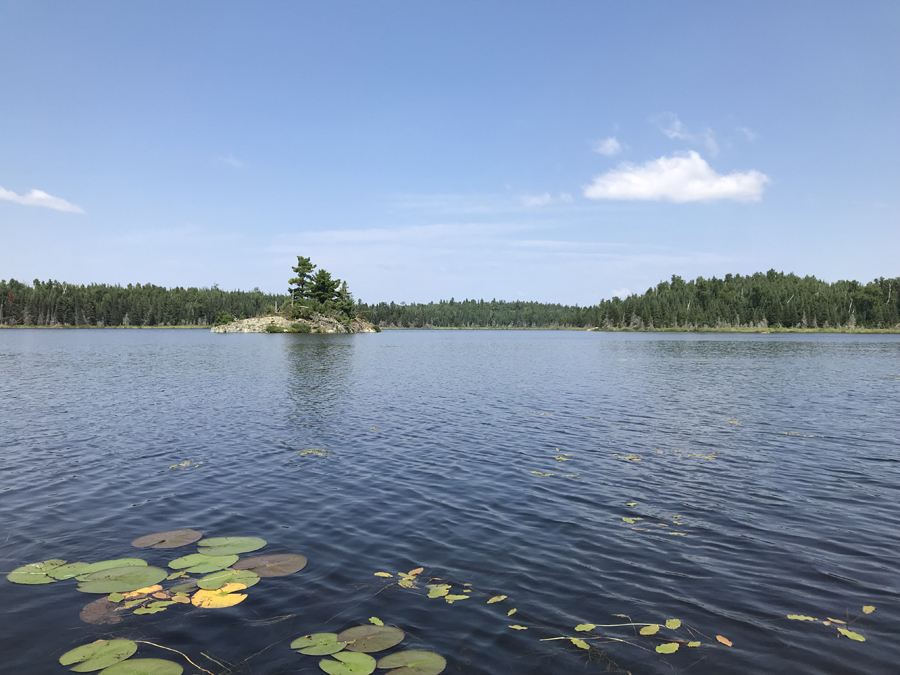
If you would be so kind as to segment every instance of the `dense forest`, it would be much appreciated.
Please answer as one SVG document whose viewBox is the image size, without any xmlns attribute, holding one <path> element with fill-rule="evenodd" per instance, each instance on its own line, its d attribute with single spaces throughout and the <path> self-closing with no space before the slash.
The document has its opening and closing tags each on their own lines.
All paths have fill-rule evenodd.
<svg viewBox="0 0 900 675">
<path fill-rule="evenodd" d="M 639 295 L 602 301 L 597 305 L 584 307 L 517 301 L 451 300 L 425 304 L 355 303 L 353 312 L 383 327 L 494 327 L 498 328 L 589 327 L 637 330 L 759 328 L 900 328 L 900 278 L 874 280 L 866 285 L 855 281 L 829 282 L 772 271 L 746 276 L 728 274 L 722 279 L 701 277 L 687 282 L 676 275 Z M 290 310 L 290 295 L 265 294 L 260 291 L 224 291 L 217 288 L 166 288 L 150 285 L 109 286 L 100 284 L 78 286 L 52 281 L 27 283 L 0 281 L 0 325 L 42 325 L 139 326 L 212 325 L 222 312 L 242 318 Z"/>
</svg>

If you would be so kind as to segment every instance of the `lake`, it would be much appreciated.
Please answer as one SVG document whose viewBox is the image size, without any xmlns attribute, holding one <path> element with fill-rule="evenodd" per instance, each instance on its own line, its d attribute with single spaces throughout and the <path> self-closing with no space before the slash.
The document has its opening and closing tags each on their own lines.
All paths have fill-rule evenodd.
<svg viewBox="0 0 900 675">
<path fill-rule="evenodd" d="M 22 675 L 68 672 L 56 661 L 63 652 L 99 638 L 126 637 L 179 650 L 211 673 L 318 673 L 318 656 L 297 655 L 287 644 L 308 632 L 337 632 L 376 617 L 407 632 L 403 648 L 435 651 L 447 659 L 446 673 L 464 675 L 601 673 L 886 674 L 898 672 L 900 611 L 900 335 L 621 334 L 557 331 L 389 331 L 374 335 L 222 335 L 182 330 L 1 330 L 0 340 L 0 570 L 54 558 L 73 562 L 139 557 L 160 568 L 197 547 L 162 550 L 130 547 L 137 536 L 177 528 L 196 528 L 208 536 L 258 536 L 269 542 L 263 552 L 304 554 L 310 563 L 294 575 L 260 579 L 240 604 L 220 610 L 178 605 L 106 626 L 83 623 L 78 612 L 97 596 L 77 592 L 74 580 L 41 585 L 3 585 L 2 671 Z M 175 660 L 189 673 L 200 673 L 177 654 L 142 644 L 138 655 Z M 429 584 L 450 584 L 457 601 L 427 597 Z M 398 573 L 424 568 L 405 588 Z M 643 624 L 664 625 L 654 635 L 640 635 Z M 677 639 L 675 654 L 655 651 Z"/>
</svg>

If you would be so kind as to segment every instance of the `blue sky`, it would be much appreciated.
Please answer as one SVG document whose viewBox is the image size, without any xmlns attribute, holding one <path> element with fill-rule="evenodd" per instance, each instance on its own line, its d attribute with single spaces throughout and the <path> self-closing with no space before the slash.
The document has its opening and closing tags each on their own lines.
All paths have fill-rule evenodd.
<svg viewBox="0 0 900 675">
<path fill-rule="evenodd" d="M 900 276 L 900 2 L 884 2 L 386 2 L 140 3 L 0 0 L 0 278 L 211 286 L 283 292 L 297 255 L 305 255 L 344 280 L 363 301 L 420 301 L 468 297 L 592 304 L 616 294 L 640 292 L 675 273 L 686 278 L 778 269 L 833 280 Z"/>
</svg>

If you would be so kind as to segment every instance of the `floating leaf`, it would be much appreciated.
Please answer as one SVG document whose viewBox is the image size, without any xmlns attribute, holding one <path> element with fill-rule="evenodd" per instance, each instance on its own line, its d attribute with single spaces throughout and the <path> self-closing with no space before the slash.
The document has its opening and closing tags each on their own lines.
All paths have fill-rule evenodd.
<svg viewBox="0 0 900 675">
<path fill-rule="evenodd" d="M 164 592 L 157 592 L 152 594 L 152 597 L 162 600 L 167 600 L 172 596 L 168 593 L 163 591 Z"/>
<path fill-rule="evenodd" d="M 148 606 L 150 609 L 164 608 L 169 606 L 175 602 L 166 600 L 167 601 L 158 601 L 150 603 Z"/>
<path fill-rule="evenodd" d="M 137 649 L 137 644 L 131 640 L 117 639 L 115 640 L 101 640 L 78 647 L 63 654 L 59 659 L 59 663 L 64 666 L 76 665 L 70 669 L 74 672 L 89 672 L 101 670 L 126 659 L 133 655 Z"/>
<path fill-rule="evenodd" d="M 428 598 L 434 598 L 443 597 L 447 595 L 451 586 L 450 584 L 433 584 L 428 586 L 431 590 L 429 591 Z"/>
<path fill-rule="evenodd" d="M 625 506 L 633 507 L 637 505 L 637 502 L 630 502 L 625 504 L 627 505 Z"/>
<path fill-rule="evenodd" d="M 341 651 L 346 647 L 347 643 L 338 641 L 336 633 L 316 633 L 310 635 L 304 636 L 293 641 L 290 645 L 290 649 L 297 649 L 301 654 L 318 656 L 319 655 L 330 655 Z"/>
<path fill-rule="evenodd" d="M 121 622 L 121 612 L 120 610 L 124 608 L 114 602 L 109 601 L 107 598 L 98 598 L 85 606 L 79 614 L 79 618 L 86 623 L 95 625 L 114 624 Z"/>
<path fill-rule="evenodd" d="M 113 593 L 108 596 L 107 600 L 108 600 L 112 603 L 119 603 L 124 599 L 124 595 L 117 593 Z"/>
<path fill-rule="evenodd" d="M 581 632 L 585 632 L 593 630 L 597 625 L 590 623 L 583 623 L 585 624 L 580 624 L 575 627 L 575 630 Z"/>
<path fill-rule="evenodd" d="M 655 634 L 660 630 L 660 626 L 657 624 L 648 625 L 643 627 L 639 631 L 641 635 L 649 636 Z"/>
<path fill-rule="evenodd" d="M 172 602 L 180 604 L 191 604 L 190 598 L 185 595 L 177 595 L 172 597 Z"/>
<path fill-rule="evenodd" d="M 42 562 L 25 565 L 14 570 L 7 575 L 7 579 L 13 583 L 28 585 L 33 585 L 53 583 L 55 579 L 49 576 L 49 572 L 65 564 L 66 560 L 51 559 Z"/>
<path fill-rule="evenodd" d="M 141 598 L 161 590 L 163 586 L 157 585 L 153 585 L 122 594 L 123 599 L 130 599 Z"/>
<path fill-rule="evenodd" d="M 251 552 L 263 548 L 268 543 L 264 540 L 257 537 L 219 537 L 203 539 L 198 542 L 198 553 L 214 557 Z"/>
<path fill-rule="evenodd" d="M 378 660 L 377 667 L 381 669 L 391 669 L 387 675 L 439 675 L 446 667 L 446 660 L 441 656 L 433 652 L 413 650 L 395 653 Z"/>
<path fill-rule="evenodd" d="M 424 571 L 424 567 L 419 567 L 407 573 L 411 576 L 416 576 Z"/>
<path fill-rule="evenodd" d="M 135 609 L 133 613 L 136 615 L 153 614 L 165 611 L 164 607 L 155 608 L 151 607 L 143 607 L 138 609 Z"/>
<path fill-rule="evenodd" d="M 804 615 L 790 614 L 792 615 L 787 615 L 787 619 L 802 621 L 819 621 L 816 618 Z"/>
<path fill-rule="evenodd" d="M 166 580 L 174 580 L 186 576 L 186 572 L 182 570 L 182 571 L 175 572 L 171 574 L 166 577 Z"/>
<path fill-rule="evenodd" d="M 346 630 L 338 635 L 338 641 L 349 643 L 347 649 L 353 652 L 360 652 L 371 653 L 383 651 L 400 643 L 404 638 L 405 634 L 401 629 L 389 626 L 361 625 Z"/>
<path fill-rule="evenodd" d="M 182 569 L 189 573 L 194 573 L 203 574 L 225 569 L 236 563 L 239 559 L 237 555 L 209 556 L 199 553 L 181 557 L 170 562 L 168 566 L 173 569 Z"/>
<path fill-rule="evenodd" d="M 404 578 L 405 579 L 401 579 L 398 583 L 401 587 L 410 588 L 415 588 L 415 584 L 412 580 Z"/>
<path fill-rule="evenodd" d="M 159 659 L 129 659 L 129 660 L 118 663 L 104 670 L 100 675 L 181 675 L 184 669 L 178 664 L 171 661 Z"/>
<path fill-rule="evenodd" d="M 229 568 L 206 575 L 197 582 L 197 586 L 201 589 L 208 590 L 215 590 L 228 583 L 238 583 L 243 584 L 248 588 L 258 583 L 260 578 L 258 574 L 250 570 L 237 570 Z"/>
<path fill-rule="evenodd" d="M 734 644 L 729 640 L 723 636 L 719 635 L 716 635 L 716 640 L 725 645 L 730 647 Z"/>
<path fill-rule="evenodd" d="M 135 566 L 106 569 L 84 576 L 76 589 L 81 592 L 109 594 L 115 592 L 123 593 L 146 587 L 157 583 L 165 578 L 166 571 L 158 568 L 146 566 Z"/>
<path fill-rule="evenodd" d="M 698 641 L 691 641 L 687 643 L 687 646 L 693 648 L 700 647 L 702 642 Z"/>
<path fill-rule="evenodd" d="M 237 570 L 251 570 L 261 577 L 267 578 L 290 575 L 303 569 L 307 564 L 307 559 L 301 554 L 270 554 L 243 559 L 231 566 Z"/>
<path fill-rule="evenodd" d="M 330 675 L 368 675 L 374 671 L 376 666 L 376 660 L 372 657 L 362 653 L 343 652 L 337 653 L 333 657 L 339 661 L 325 659 L 321 660 L 319 664 L 320 668 Z"/>
<path fill-rule="evenodd" d="M 91 569 L 91 563 L 81 562 L 75 562 L 53 568 L 46 573 L 54 580 L 64 580 L 92 572 L 97 570 Z"/>
<path fill-rule="evenodd" d="M 630 517 L 623 517 L 622 520 L 627 523 L 629 524 L 633 524 L 635 523 L 635 519 Z"/>
<path fill-rule="evenodd" d="M 846 625 L 846 622 L 841 620 L 834 619 L 830 617 L 825 617 L 827 618 L 829 622 L 841 624 Z"/>
<path fill-rule="evenodd" d="M 444 597 L 445 601 L 451 604 L 458 600 L 464 600 L 469 598 L 470 596 L 465 595 L 461 594 L 449 594 Z"/>
<path fill-rule="evenodd" d="M 674 642 L 670 642 L 659 645 L 655 648 L 655 651 L 662 654 L 670 654 L 676 652 L 679 648 L 679 644 Z"/>
<path fill-rule="evenodd" d="M 669 619 L 665 622 L 666 628 L 673 630 L 680 628 L 682 622 L 678 619 Z"/>
<path fill-rule="evenodd" d="M 527 627 L 526 627 L 519 625 L 511 625 L 508 627 L 517 630 L 527 630 Z"/>
<path fill-rule="evenodd" d="M 578 638 L 569 638 L 572 643 L 576 646 L 582 649 L 588 650 L 590 647 L 586 642 Z"/>
<path fill-rule="evenodd" d="M 147 567 L 146 561 L 135 558 L 122 558 L 124 559 L 107 560 L 89 564 L 85 567 L 79 567 L 79 571 L 74 576 L 79 581 L 83 581 L 89 575 L 93 573 L 109 569 L 114 569 L 128 567 Z M 84 563 L 76 563 L 73 565 L 84 565 Z"/>
<path fill-rule="evenodd" d="M 393 575 L 389 573 L 385 572 L 378 572 L 374 573 L 374 576 L 389 578 L 393 577 Z"/>
<path fill-rule="evenodd" d="M 863 606 L 862 609 L 863 613 L 868 614 L 870 614 L 875 611 L 875 607 L 870 605 L 866 606 Z"/>
<path fill-rule="evenodd" d="M 844 628 L 839 628 L 837 629 L 839 633 L 852 640 L 863 642 L 866 641 L 865 637 L 857 633 Z"/>
<path fill-rule="evenodd" d="M 233 583 L 229 583 L 216 590 L 199 590 L 191 597 L 191 603 L 195 606 L 205 608 L 222 608 L 234 606 L 246 599 L 247 595 L 235 592 L 246 588 L 245 584 Z"/>
<path fill-rule="evenodd" d="M 384 624 L 382 620 L 377 617 L 374 617 L 374 616 L 369 618 L 370 623 L 377 626 L 383 626 Z"/>
<path fill-rule="evenodd" d="M 190 581 L 173 586 L 169 589 L 170 592 L 178 594 L 179 593 L 193 593 L 198 587 L 197 582 L 193 580 L 188 580 Z"/>
<path fill-rule="evenodd" d="M 507 616 L 511 616 L 517 612 L 517 608 L 513 608 L 508 611 Z"/>
<path fill-rule="evenodd" d="M 491 604 L 502 601 L 503 600 L 507 598 L 507 596 L 505 595 L 499 595 L 491 598 L 487 601 L 487 604 Z"/>
<path fill-rule="evenodd" d="M 667 532 L 666 534 L 678 536 L 686 536 L 686 533 L 678 532 Z"/>
<path fill-rule="evenodd" d="M 130 543 L 133 547 L 142 548 L 171 549 L 191 544 L 201 539 L 202 535 L 200 531 L 192 529 L 180 529 L 169 531 L 156 533 L 145 535 L 134 540 Z"/>
</svg>

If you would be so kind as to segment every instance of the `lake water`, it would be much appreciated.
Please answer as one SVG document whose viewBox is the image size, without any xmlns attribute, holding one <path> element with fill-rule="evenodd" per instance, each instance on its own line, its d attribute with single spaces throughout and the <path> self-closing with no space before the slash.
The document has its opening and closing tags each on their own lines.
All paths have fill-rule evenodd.
<svg viewBox="0 0 900 675">
<path fill-rule="evenodd" d="M 68 672 L 55 661 L 67 649 L 103 637 L 141 639 L 176 649 L 216 675 L 224 670 L 202 654 L 251 674 L 317 673 L 319 657 L 297 655 L 286 646 L 292 638 L 311 632 L 338 631 L 376 617 L 406 630 L 405 648 L 434 650 L 448 658 L 447 673 L 465 675 L 601 673 L 880 674 L 900 673 L 900 442 L 900 338 L 894 336 L 622 334 L 538 331 L 397 331 L 353 336 L 221 335 L 186 330 L 0 331 L 0 570 L 52 558 L 86 561 L 138 556 L 158 566 L 196 549 L 136 550 L 128 542 L 149 532 L 190 527 L 212 536 L 259 536 L 269 541 L 265 551 L 303 553 L 310 562 L 299 574 L 261 580 L 236 607 L 212 610 L 181 605 L 109 626 L 83 624 L 78 613 L 94 596 L 78 593 L 72 581 L 26 587 L 1 580 L 3 672 L 25 675 Z M 575 625 L 629 623 L 683 622 L 681 628 L 643 637 L 633 625 L 576 633 Z M 452 604 L 425 596 L 424 581 L 435 577 L 472 597 Z M 422 565 L 420 588 L 406 589 L 373 573 L 408 571 Z M 702 644 L 667 656 L 654 651 L 663 636 Z M 179 656 L 142 645 L 138 656 L 173 659 L 197 673 Z M 845 621 L 865 642 L 843 638 L 828 618 Z M 584 637 L 593 648 L 587 652 L 568 641 L 542 638 Z M 788 613 L 816 617 L 819 622 L 788 620 Z"/>
</svg>

